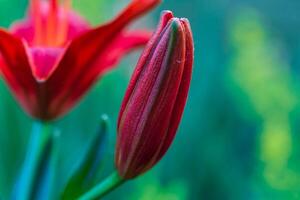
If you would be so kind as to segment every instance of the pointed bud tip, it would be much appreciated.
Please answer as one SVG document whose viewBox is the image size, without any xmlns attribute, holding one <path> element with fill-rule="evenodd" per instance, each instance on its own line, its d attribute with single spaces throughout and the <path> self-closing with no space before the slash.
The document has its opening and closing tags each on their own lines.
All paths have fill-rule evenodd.
<svg viewBox="0 0 300 200">
<path fill-rule="evenodd" d="M 190 25 L 190 23 L 188 19 L 186 18 L 180 18 L 180 21 L 185 24 L 188 25 Z"/>
<path fill-rule="evenodd" d="M 180 18 L 180 20 L 184 26 L 186 28 L 190 30 L 191 30 L 191 26 L 189 20 L 186 18 Z"/>
<path fill-rule="evenodd" d="M 173 18 L 170 20 L 170 24 L 171 28 L 173 34 L 178 34 L 183 32 L 183 26 L 180 19 L 178 18 Z"/>
<path fill-rule="evenodd" d="M 163 10 L 161 13 L 161 17 L 173 18 L 174 16 L 172 12 L 173 11 L 167 10 Z"/>
</svg>

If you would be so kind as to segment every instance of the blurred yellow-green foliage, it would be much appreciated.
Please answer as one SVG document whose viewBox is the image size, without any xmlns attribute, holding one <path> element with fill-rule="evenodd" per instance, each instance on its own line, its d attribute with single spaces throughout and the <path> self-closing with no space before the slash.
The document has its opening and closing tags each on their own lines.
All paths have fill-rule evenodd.
<svg viewBox="0 0 300 200">
<path fill-rule="evenodd" d="M 161 10 L 170 9 L 179 17 L 187 17 L 191 22 L 195 43 L 195 61 L 193 78 L 189 98 L 181 125 L 174 143 L 167 154 L 154 169 L 136 180 L 129 182 L 108 196 L 107 199 L 156 200 L 241 199 L 300 199 L 300 108 L 299 104 L 300 44 L 299 16 L 300 1 L 291 1 L 275 0 L 271 1 L 243 0 L 228 1 L 220 0 L 165 0 L 157 9 L 133 25 L 134 27 L 154 28 L 158 20 Z M 57 188 L 63 186 L 75 167 L 79 157 L 84 155 L 88 144 L 96 130 L 101 114 L 106 113 L 110 118 L 110 128 L 109 143 L 105 151 L 105 162 L 99 171 L 99 177 L 105 177 L 113 168 L 116 121 L 120 104 L 127 84 L 140 52 L 134 52 L 122 61 L 118 68 L 105 76 L 73 111 L 55 124 L 61 131 L 59 142 L 59 165 L 57 171 Z M 31 121 L 15 102 L 4 83 L 0 80 L 0 198 L 7 198 L 12 190 L 13 184 L 23 160 L 31 126 Z M 127 4 L 129 0 L 73 0 L 75 9 L 83 15 L 94 25 L 105 22 L 117 14 L 120 9 Z M 27 0 L 0 0 L 0 25 L 7 28 L 15 20 L 24 16 L 27 5 Z"/>
</svg>

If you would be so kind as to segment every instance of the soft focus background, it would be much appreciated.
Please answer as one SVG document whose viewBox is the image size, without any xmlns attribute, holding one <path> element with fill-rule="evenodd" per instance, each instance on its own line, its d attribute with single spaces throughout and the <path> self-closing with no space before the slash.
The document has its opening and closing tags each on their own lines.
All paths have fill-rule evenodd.
<svg viewBox="0 0 300 200">
<path fill-rule="evenodd" d="M 144 18 L 135 23 L 133 27 L 154 28 L 163 9 L 173 10 L 176 16 L 186 17 L 190 20 L 194 34 L 195 44 L 195 62 L 193 78 L 189 98 L 178 134 L 167 154 L 153 170 L 133 181 L 127 183 L 111 194 L 105 199 L 156 200 L 241 199 L 300 199 L 300 91 L 300 25 L 300 1 L 284 0 L 263 1 L 259 0 L 165 0 L 160 6 Z M 105 76 L 73 111 L 56 123 L 56 127 L 62 131 L 59 141 L 59 164 L 57 173 L 57 188 L 63 187 L 79 159 L 83 156 L 92 137 L 95 133 L 102 113 L 106 113 L 110 118 L 110 134 L 105 150 L 105 161 L 99 172 L 99 177 L 105 177 L 113 168 L 116 122 L 119 107 L 132 71 L 141 51 L 136 51 L 125 58 L 116 69 Z M 0 84 L 0 197 L 7 198 L 12 189 L 13 183 L 24 157 L 31 127 L 31 121 L 15 102 L 1 79 Z M 114 16 L 119 10 L 127 4 L 129 0 L 74 0 L 75 8 L 93 24 L 103 23 Z M 0 25 L 7 28 L 13 21 L 22 17 L 27 6 L 27 0 L 0 0 Z"/>
</svg>

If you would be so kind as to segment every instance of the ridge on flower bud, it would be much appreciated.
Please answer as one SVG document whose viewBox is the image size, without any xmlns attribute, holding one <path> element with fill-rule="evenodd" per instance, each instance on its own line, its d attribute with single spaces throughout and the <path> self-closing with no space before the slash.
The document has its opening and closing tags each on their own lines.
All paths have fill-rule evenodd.
<svg viewBox="0 0 300 200">
<path fill-rule="evenodd" d="M 173 140 L 182 116 L 188 93 L 191 78 L 193 61 L 193 42 L 191 30 L 188 20 L 184 19 L 174 18 L 171 11 L 165 11 L 162 15 L 161 19 L 156 31 L 148 43 L 139 60 L 130 82 L 121 106 L 118 122 L 118 132 L 115 162 L 119 175 L 125 179 L 131 179 L 145 172 L 154 166 L 162 157 L 166 152 Z"/>
</svg>

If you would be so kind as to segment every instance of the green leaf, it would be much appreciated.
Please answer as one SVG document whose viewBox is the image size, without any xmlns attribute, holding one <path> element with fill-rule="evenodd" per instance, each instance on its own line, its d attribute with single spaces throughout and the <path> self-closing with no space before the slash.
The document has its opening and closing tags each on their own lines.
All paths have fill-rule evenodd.
<svg viewBox="0 0 300 200">
<path fill-rule="evenodd" d="M 84 158 L 71 177 L 68 182 L 62 194 L 62 199 L 74 199 L 78 197 L 86 191 L 91 186 L 93 182 L 93 178 L 94 178 L 98 170 L 102 160 L 103 156 L 103 152 L 106 136 L 107 134 L 108 118 L 106 115 L 102 115 L 101 121 L 99 129 L 95 137 L 92 141 Z"/>
</svg>

